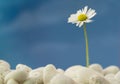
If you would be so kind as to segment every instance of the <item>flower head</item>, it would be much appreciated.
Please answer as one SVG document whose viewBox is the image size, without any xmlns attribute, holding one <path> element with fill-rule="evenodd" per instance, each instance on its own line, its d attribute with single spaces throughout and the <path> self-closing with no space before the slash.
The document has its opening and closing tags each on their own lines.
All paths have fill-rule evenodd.
<svg viewBox="0 0 120 84">
<path fill-rule="evenodd" d="M 76 23 L 76 27 L 77 26 L 81 27 L 84 23 L 88 23 L 92 22 L 91 18 L 95 16 L 96 14 L 95 10 L 90 8 L 89 10 L 88 7 L 89 6 L 85 6 L 82 10 L 78 10 L 76 14 L 71 14 L 71 15 L 68 19 L 68 23 L 74 23 L 72 24 Z"/>
</svg>

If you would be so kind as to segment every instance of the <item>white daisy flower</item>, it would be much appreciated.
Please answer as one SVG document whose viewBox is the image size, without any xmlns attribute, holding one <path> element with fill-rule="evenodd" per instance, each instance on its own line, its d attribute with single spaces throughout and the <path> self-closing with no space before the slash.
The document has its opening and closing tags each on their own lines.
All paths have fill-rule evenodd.
<svg viewBox="0 0 120 84">
<path fill-rule="evenodd" d="M 84 23 L 89 23 L 93 21 L 93 20 L 90 19 L 96 15 L 96 14 L 95 10 L 90 8 L 89 10 L 87 5 L 86 7 L 85 5 L 84 9 L 80 10 L 78 10 L 76 14 L 71 14 L 71 15 L 68 19 L 68 23 L 74 23 L 72 24 L 76 23 L 76 27 L 77 26 L 81 27 Z"/>
</svg>

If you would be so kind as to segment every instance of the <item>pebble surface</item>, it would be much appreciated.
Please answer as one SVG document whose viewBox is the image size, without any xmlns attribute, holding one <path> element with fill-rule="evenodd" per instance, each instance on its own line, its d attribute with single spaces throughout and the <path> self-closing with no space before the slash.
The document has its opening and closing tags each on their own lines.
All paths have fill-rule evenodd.
<svg viewBox="0 0 120 84">
<path fill-rule="evenodd" d="M 53 64 L 49 64 L 45 66 L 34 69 L 26 65 L 22 64 L 20 64 L 16 65 L 16 67 L 13 71 L 10 67 L 10 64 L 7 62 L 3 60 L 0 60 L 0 84 L 120 84 L 120 68 L 116 66 L 112 65 L 105 68 L 104 68 L 99 64 L 92 64 L 88 67 L 82 66 L 83 65 L 78 65 L 72 66 L 65 70 L 64 70 L 60 68 L 56 68 Z"/>
</svg>

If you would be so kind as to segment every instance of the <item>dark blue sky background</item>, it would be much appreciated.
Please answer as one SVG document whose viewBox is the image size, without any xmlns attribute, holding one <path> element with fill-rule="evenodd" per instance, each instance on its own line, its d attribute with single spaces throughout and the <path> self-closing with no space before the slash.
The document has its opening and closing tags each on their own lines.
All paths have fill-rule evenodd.
<svg viewBox="0 0 120 84">
<path fill-rule="evenodd" d="M 87 5 L 91 8 L 95 9 L 97 13 L 97 15 L 92 19 L 96 20 L 93 23 L 87 24 L 87 29 L 89 40 L 90 63 L 98 63 L 102 65 L 104 67 L 111 65 L 115 65 L 120 66 L 120 4 L 120 0 L 0 0 L 0 59 L 3 59 L 7 61 L 11 64 L 12 68 L 15 68 L 16 64 L 21 63 L 25 64 L 34 68 L 45 65 L 51 63 L 59 67 L 64 69 L 72 65 L 80 64 L 81 65 L 85 65 L 85 45 L 83 33 L 83 29 L 79 28 L 72 24 L 67 24 L 67 20 L 71 13 L 76 13 L 77 10 L 82 8 Z"/>
</svg>

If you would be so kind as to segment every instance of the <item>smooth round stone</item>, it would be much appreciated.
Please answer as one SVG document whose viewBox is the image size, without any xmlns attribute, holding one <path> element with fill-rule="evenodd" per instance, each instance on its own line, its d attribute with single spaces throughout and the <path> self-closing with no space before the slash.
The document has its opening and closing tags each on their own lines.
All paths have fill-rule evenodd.
<svg viewBox="0 0 120 84">
<path fill-rule="evenodd" d="M 104 77 L 108 79 L 114 78 L 115 74 L 110 73 L 110 74 L 105 75 Z"/>
<path fill-rule="evenodd" d="M 35 69 L 31 71 L 30 70 L 29 77 L 33 77 L 37 79 L 36 80 L 38 84 L 42 84 L 43 82 L 43 73 L 44 67 L 40 67 L 40 68 Z"/>
<path fill-rule="evenodd" d="M 64 74 L 64 70 L 59 68 L 57 70 L 58 73 Z"/>
<path fill-rule="evenodd" d="M 110 83 L 111 84 L 120 84 L 119 80 L 118 82 L 114 77 L 105 77 L 107 81 L 108 80 Z"/>
<path fill-rule="evenodd" d="M 32 76 L 32 77 L 38 77 L 40 75 L 43 76 L 43 70 L 44 70 L 44 67 L 42 67 L 32 70 L 29 72 L 29 75 L 30 77 Z M 39 75 L 38 75 L 39 74 Z"/>
<path fill-rule="evenodd" d="M 103 69 L 101 65 L 99 64 L 91 64 L 89 67 L 89 68 L 94 70 L 102 74 L 103 74 Z"/>
<path fill-rule="evenodd" d="M 9 79 L 11 80 L 8 80 L 7 84 L 20 84 L 18 82 L 13 79 Z"/>
<path fill-rule="evenodd" d="M 11 72 L 6 75 L 4 79 L 5 79 L 5 83 L 10 79 L 14 79 L 15 81 L 22 82 L 26 80 L 28 76 L 28 74 L 24 71 L 19 70 L 15 70 Z"/>
<path fill-rule="evenodd" d="M 116 72 L 115 79 L 120 82 L 120 70 L 117 74 Z"/>
<path fill-rule="evenodd" d="M 7 67 L 5 68 L 10 69 L 10 67 L 9 63 L 3 60 L 0 60 L 0 66 Z"/>
<path fill-rule="evenodd" d="M 103 70 L 104 75 L 111 74 L 109 73 L 115 74 L 120 70 L 117 66 L 110 66 L 106 68 Z"/>
<path fill-rule="evenodd" d="M 0 84 L 3 84 L 4 80 L 2 76 L 0 74 Z"/>
<path fill-rule="evenodd" d="M 10 68 L 4 66 L 0 66 L 0 73 L 5 72 L 11 71 L 10 70 Z"/>
<path fill-rule="evenodd" d="M 62 74 L 58 74 L 52 78 L 50 82 L 50 84 L 76 84 L 72 79 Z"/>
<path fill-rule="evenodd" d="M 89 83 L 89 79 L 93 76 L 95 76 L 93 75 L 104 77 L 102 75 L 94 70 L 84 67 L 80 66 L 73 66 L 69 68 L 65 71 L 65 75 L 71 78 L 76 82 L 79 84 L 79 83 L 88 84 Z"/>
<path fill-rule="evenodd" d="M 57 74 L 58 74 L 58 73 L 54 65 L 50 64 L 46 66 L 45 65 L 43 72 L 43 80 L 44 84 L 49 84 L 51 79 Z"/>
<path fill-rule="evenodd" d="M 36 81 L 36 79 L 34 78 L 27 78 L 29 79 L 25 80 L 23 84 L 37 84 Z"/>
<path fill-rule="evenodd" d="M 91 77 L 90 76 L 89 83 L 90 84 L 112 84 L 110 82 L 103 77 L 95 75 Z"/>
<path fill-rule="evenodd" d="M 25 71 L 29 73 L 32 69 L 26 65 L 20 64 L 19 64 L 16 66 L 16 70 L 21 70 Z"/>
</svg>

